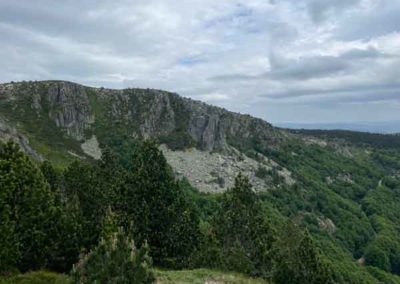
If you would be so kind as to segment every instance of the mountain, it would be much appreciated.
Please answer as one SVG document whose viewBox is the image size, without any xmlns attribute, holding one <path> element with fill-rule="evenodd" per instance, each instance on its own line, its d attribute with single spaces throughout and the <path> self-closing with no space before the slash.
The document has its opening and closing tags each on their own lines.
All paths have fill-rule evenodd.
<svg viewBox="0 0 400 284">
<path fill-rule="evenodd" d="M 0 84 L 0 139 L 14 139 L 22 149 L 36 160 L 49 160 L 59 168 L 64 168 L 74 160 L 85 160 L 89 162 L 98 159 L 110 148 L 128 159 L 132 145 L 138 140 L 149 138 L 157 139 L 166 159 L 178 177 L 186 178 L 192 186 L 207 194 L 191 193 L 201 200 L 205 196 L 212 198 L 233 185 L 234 178 L 240 171 L 249 177 L 274 222 L 278 224 L 289 218 L 310 232 L 327 260 L 332 263 L 339 276 L 338 283 L 400 283 L 400 240 L 400 216 L 398 208 L 400 201 L 400 136 L 375 134 L 347 131 L 326 131 L 292 130 L 277 128 L 260 119 L 235 113 L 165 91 L 148 89 L 134 89 L 116 90 L 88 87 L 66 81 L 44 81 Z"/>
<path fill-rule="evenodd" d="M 39 159 L 49 159 L 62 167 L 76 157 L 98 159 L 101 155 L 101 147 L 115 143 L 125 137 L 139 139 L 151 137 L 156 138 L 173 150 L 182 150 L 195 147 L 192 152 L 170 151 L 165 147 L 166 155 L 178 171 L 184 172 L 190 181 L 200 183 L 200 187 L 210 190 L 217 190 L 232 185 L 235 175 L 240 171 L 251 173 L 257 169 L 259 162 L 248 158 L 242 159 L 239 166 L 236 162 L 242 156 L 238 149 L 251 149 L 256 145 L 266 150 L 274 150 L 286 134 L 262 120 L 231 112 L 196 101 L 190 100 L 165 91 L 136 89 L 116 90 L 92 88 L 68 82 L 54 81 L 7 84 L 0 85 L 0 136 L 7 138 L 12 137 L 29 153 Z M 193 166 L 199 159 L 211 164 L 194 176 L 185 164 Z M 213 182 L 216 178 L 214 173 L 223 171 L 224 185 Z M 289 183 L 292 182 L 287 171 L 280 169 L 281 175 L 286 177 Z M 278 167 L 272 161 L 266 161 L 270 169 Z M 253 174 L 253 183 L 258 184 L 262 183 Z M 174 161 L 183 159 L 183 162 L 178 165 Z"/>
</svg>

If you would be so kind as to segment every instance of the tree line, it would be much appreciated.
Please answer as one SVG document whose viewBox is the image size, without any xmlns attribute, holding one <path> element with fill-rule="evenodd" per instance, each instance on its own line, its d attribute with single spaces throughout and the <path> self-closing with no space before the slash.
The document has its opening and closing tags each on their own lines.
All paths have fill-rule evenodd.
<svg viewBox="0 0 400 284">
<path fill-rule="evenodd" d="M 204 218 L 199 205 L 187 189 L 185 182 L 176 178 L 162 153 L 153 141 L 139 142 L 122 163 L 121 156 L 110 150 L 105 149 L 101 160 L 93 162 L 76 161 L 63 170 L 55 169 L 50 162 L 37 163 L 25 155 L 14 142 L 0 143 L 0 273 L 46 269 L 70 274 L 74 283 L 153 283 L 155 279 L 151 269 L 152 265 L 169 269 L 177 269 L 203 267 L 241 272 L 253 276 L 262 277 L 275 283 L 334 283 L 334 271 L 321 255 L 310 234 L 290 222 L 278 228 L 267 214 L 258 194 L 254 192 L 248 178 L 242 175 L 237 176 L 234 187 L 225 192 L 218 200 L 215 209 L 208 218 Z"/>
</svg>

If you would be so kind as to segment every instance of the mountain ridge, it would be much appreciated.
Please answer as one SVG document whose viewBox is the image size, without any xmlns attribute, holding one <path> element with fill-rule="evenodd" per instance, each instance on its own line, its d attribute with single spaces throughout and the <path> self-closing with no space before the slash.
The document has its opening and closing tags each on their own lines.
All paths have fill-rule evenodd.
<svg viewBox="0 0 400 284">
<path fill-rule="evenodd" d="M 259 155 L 256 161 L 254 147 L 264 151 L 275 151 L 288 134 L 275 128 L 261 119 L 228 111 L 228 110 L 180 96 L 174 93 L 159 90 L 134 88 L 119 90 L 88 87 L 68 81 L 42 81 L 32 82 L 9 83 L 0 85 L 0 118 L 2 117 L 4 128 L 13 129 L 14 137 L 0 131 L 0 138 L 12 138 L 22 146 L 30 155 L 39 160 L 48 159 L 55 161 L 62 165 L 66 165 L 75 158 L 91 158 L 100 159 L 102 148 L 129 140 L 153 138 L 168 146 L 164 151 L 177 174 L 188 177 L 191 183 L 207 191 L 219 191 L 233 185 L 234 178 L 240 171 L 249 174 L 257 189 L 261 189 L 264 185 L 263 180 L 257 177 L 255 173 L 260 167 L 272 170 L 289 184 L 294 182 L 288 171 L 266 156 Z M 180 164 L 185 161 L 201 173 L 194 175 Z M 209 160 L 218 166 L 208 169 L 197 162 Z M 242 152 L 251 157 L 242 157 Z M 30 147 L 28 141 L 32 142 Z"/>
<path fill-rule="evenodd" d="M 49 160 L 59 168 L 64 169 L 77 159 L 90 164 L 109 148 L 114 151 L 123 164 L 124 160 L 132 157 L 136 141 L 148 138 L 157 138 L 164 156 L 180 180 L 205 193 L 200 193 L 196 190 L 187 192 L 202 202 L 206 199 L 216 200 L 220 193 L 232 187 L 232 179 L 241 172 L 248 177 L 271 214 L 277 221 L 286 218 L 308 229 L 328 260 L 332 262 L 343 279 L 338 283 L 377 283 L 377 279 L 385 283 L 400 283 L 399 278 L 393 274 L 400 274 L 398 263 L 400 242 L 398 209 L 400 181 L 400 156 L 398 142 L 399 136 L 375 135 L 353 132 L 335 132 L 295 131 L 276 128 L 260 119 L 227 111 L 223 109 L 180 97 L 176 94 L 159 90 L 143 89 L 117 90 L 87 87 L 73 83 L 61 81 L 27 82 L 0 85 L 0 140 L 12 139 L 19 143 L 25 151 L 38 160 Z M 381 279 L 394 279 L 387 282 Z"/>
<path fill-rule="evenodd" d="M 89 87 L 66 81 L 42 81 L 29 83 L 8 83 L 0 85 L 0 94 L 2 101 L 20 99 L 13 97 L 15 92 L 21 92 L 25 88 L 31 89 L 31 107 L 37 110 L 44 109 L 41 105 L 47 92 L 47 98 L 51 107 L 49 115 L 58 127 L 64 128 L 69 136 L 78 139 L 83 137 L 85 128 L 93 124 L 93 118 L 91 111 L 94 107 L 90 99 L 109 99 L 108 103 L 111 103 L 111 109 L 106 110 L 112 112 L 112 118 L 120 120 L 132 120 L 132 116 L 136 114 L 149 116 L 143 118 L 141 128 L 136 130 L 136 135 L 141 136 L 160 135 L 164 132 L 181 131 L 178 119 L 188 119 L 186 129 L 201 149 L 213 150 L 224 146 L 228 132 L 238 131 L 243 132 L 243 127 L 263 128 L 263 131 L 272 130 L 272 125 L 260 119 L 228 111 L 224 109 L 187 98 L 183 98 L 174 93 L 152 89 L 140 89 L 132 88 L 119 90 Z M 138 113 L 138 107 L 144 107 L 144 103 L 152 107 L 149 113 Z M 193 113 L 190 118 L 184 117 L 185 113 L 181 114 L 178 112 L 189 111 Z M 125 104 L 129 104 L 130 109 L 123 109 Z M 63 108 L 62 112 L 53 108 Z M 234 120 L 231 125 L 228 120 Z M 171 103 L 178 104 L 171 107 Z M 243 136 L 249 136 L 248 132 Z"/>
</svg>

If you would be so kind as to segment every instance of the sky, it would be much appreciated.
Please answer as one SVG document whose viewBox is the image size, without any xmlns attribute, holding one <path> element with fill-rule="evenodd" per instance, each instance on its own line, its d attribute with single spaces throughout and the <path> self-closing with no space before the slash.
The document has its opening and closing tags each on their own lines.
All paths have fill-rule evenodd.
<svg viewBox="0 0 400 284">
<path fill-rule="evenodd" d="M 137 87 L 163 89 L 235 111 L 260 117 L 272 123 L 294 122 L 298 123 L 377 122 L 400 120 L 400 0 L 131 0 L 34 0 L 0 0 L 0 82 L 55 79 L 71 81 L 92 86 L 115 88 Z"/>
</svg>

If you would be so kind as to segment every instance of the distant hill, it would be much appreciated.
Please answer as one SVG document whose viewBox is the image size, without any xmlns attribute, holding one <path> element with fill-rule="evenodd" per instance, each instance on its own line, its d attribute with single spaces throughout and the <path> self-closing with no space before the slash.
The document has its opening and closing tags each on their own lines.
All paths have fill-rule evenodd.
<svg viewBox="0 0 400 284">
<path fill-rule="evenodd" d="M 345 130 L 374 133 L 387 134 L 400 133 L 400 121 L 385 121 L 383 122 L 365 122 L 343 123 L 274 123 L 274 125 L 280 127 L 284 128 L 299 129 L 304 129 L 335 130 Z"/>
<path fill-rule="evenodd" d="M 353 131 L 345 130 L 323 130 L 301 129 L 287 129 L 288 132 L 299 134 L 314 136 L 323 139 L 335 139 L 345 141 L 354 145 L 365 146 L 369 146 L 383 148 L 393 148 L 400 149 L 400 134 L 384 134 L 364 132 Z"/>
</svg>

